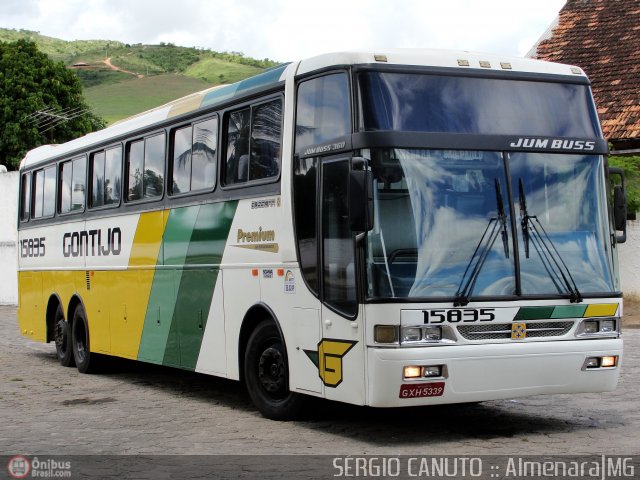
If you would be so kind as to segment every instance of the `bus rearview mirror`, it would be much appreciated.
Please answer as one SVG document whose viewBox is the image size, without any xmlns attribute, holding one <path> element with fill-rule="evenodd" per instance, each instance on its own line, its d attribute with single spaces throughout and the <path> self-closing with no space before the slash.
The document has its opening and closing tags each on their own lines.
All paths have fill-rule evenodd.
<svg viewBox="0 0 640 480">
<path fill-rule="evenodd" d="M 349 218 L 352 231 L 357 232 L 365 232 L 373 229 L 373 175 L 365 159 L 357 157 L 352 159 L 352 171 L 350 172 L 349 187 Z"/>
<path fill-rule="evenodd" d="M 627 205 L 624 186 L 624 171 L 619 168 L 610 167 L 609 170 L 609 175 L 619 175 L 622 183 L 613 187 L 613 214 L 614 226 L 616 231 L 623 231 L 622 235 L 616 235 L 616 239 L 617 243 L 622 243 L 626 242 L 626 231 L 627 209 Z"/>
</svg>

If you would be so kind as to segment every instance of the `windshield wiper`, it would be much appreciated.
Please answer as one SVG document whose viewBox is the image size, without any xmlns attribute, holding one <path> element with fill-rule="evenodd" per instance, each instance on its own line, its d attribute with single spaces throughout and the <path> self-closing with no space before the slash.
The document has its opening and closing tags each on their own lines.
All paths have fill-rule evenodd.
<svg viewBox="0 0 640 480">
<path fill-rule="evenodd" d="M 521 224 L 526 259 L 530 257 L 530 251 L 529 244 L 532 243 L 549 277 L 560 294 L 563 294 L 562 283 L 570 296 L 571 303 L 579 303 L 583 301 L 582 296 L 566 264 L 560 255 L 555 245 L 548 235 L 546 231 L 537 217 L 528 214 L 525 194 L 522 180 L 520 177 L 518 181 Z"/>
<path fill-rule="evenodd" d="M 469 303 L 471 295 L 475 287 L 477 279 L 484 264 L 499 234 L 501 235 L 505 257 L 509 259 L 509 249 L 507 229 L 507 222 L 499 179 L 495 178 L 494 185 L 496 194 L 497 216 L 491 218 L 465 270 L 455 296 L 454 307 L 465 306 Z"/>
</svg>

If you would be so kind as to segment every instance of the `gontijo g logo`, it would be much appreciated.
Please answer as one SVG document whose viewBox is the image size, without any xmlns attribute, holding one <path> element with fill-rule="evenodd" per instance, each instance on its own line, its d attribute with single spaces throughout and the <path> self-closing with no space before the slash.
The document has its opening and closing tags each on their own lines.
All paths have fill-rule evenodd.
<svg viewBox="0 0 640 480">
<path fill-rule="evenodd" d="M 358 342 L 354 341 L 327 339 L 323 339 L 318 345 L 318 351 L 304 350 L 304 351 L 314 364 L 318 367 L 319 375 L 325 385 L 331 387 L 336 387 L 342 382 L 343 378 L 342 359 L 353 347 Z"/>
</svg>

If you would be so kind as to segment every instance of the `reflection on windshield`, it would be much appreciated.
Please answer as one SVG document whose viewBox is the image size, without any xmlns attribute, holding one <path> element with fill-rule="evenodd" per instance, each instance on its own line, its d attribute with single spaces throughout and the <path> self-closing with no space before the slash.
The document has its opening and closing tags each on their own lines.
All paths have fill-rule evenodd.
<svg viewBox="0 0 640 480">
<path fill-rule="evenodd" d="M 604 208 L 606 201 L 603 197 L 605 189 L 602 174 L 602 157 L 596 156 L 533 154 L 512 153 L 510 157 L 510 168 L 513 186 L 518 186 L 518 202 L 525 201 L 528 217 L 535 217 L 541 228 L 548 235 L 550 246 L 555 248 L 580 292 L 600 292 L 613 291 L 613 280 L 608 252 L 609 248 L 607 218 Z M 554 275 L 550 274 L 545 261 L 544 248 L 535 248 L 534 244 L 529 245 L 523 231 L 519 231 L 518 236 L 523 294 L 540 294 L 557 292 L 558 267 Z M 520 210 L 518 222 L 522 224 L 525 212 Z"/>
<path fill-rule="evenodd" d="M 597 119 L 588 87 L 584 85 L 531 81 L 466 77 L 462 76 L 430 75 L 422 73 L 364 72 L 358 76 L 363 108 L 363 129 L 367 131 L 391 130 L 399 131 L 445 132 L 506 135 L 516 134 L 592 138 L 598 135 Z"/>
<path fill-rule="evenodd" d="M 601 157 L 591 156 L 518 153 L 504 159 L 501 153 L 464 151 L 381 149 L 370 151 L 374 179 L 375 226 L 368 236 L 368 293 L 370 297 L 420 298 L 425 297 L 447 297 L 463 303 L 476 296 L 507 296 L 519 294 L 569 294 L 571 289 L 557 280 L 562 275 L 545 264 L 539 251 L 532 247 L 527 257 L 522 230 L 516 229 L 519 255 L 510 255 L 509 250 L 516 252 L 511 227 L 513 220 L 520 226 L 522 218 L 507 199 L 519 202 L 517 186 L 522 179 L 529 217 L 535 216 L 545 233 L 548 250 L 555 250 L 581 293 L 614 291 L 608 239 Z M 516 191 L 509 195 L 504 165 L 505 160 L 510 164 L 511 184 Z M 521 292 L 516 288 L 515 261 L 521 264 Z"/>
<path fill-rule="evenodd" d="M 369 294 L 374 297 L 452 297 L 456 295 L 479 242 L 492 218 L 496 218 L 498 209 L 496 188 L 504 189 L 506 182 L 501 154 L 493 152 L 475 152 L 395 149 L 372 151 L 372 165 L 376 186 L 374 190 L 375 212 L 375 227 L 369 235 Z M 515 294 L 514 267 L 505 254 L 503 242 L 495 242 L 487 251 L 484 263 L 475 280 L 474 295 L 511 295 Z M 506 192 L 501 190 L 500 195 L 506 199 Z"/>
</svg>

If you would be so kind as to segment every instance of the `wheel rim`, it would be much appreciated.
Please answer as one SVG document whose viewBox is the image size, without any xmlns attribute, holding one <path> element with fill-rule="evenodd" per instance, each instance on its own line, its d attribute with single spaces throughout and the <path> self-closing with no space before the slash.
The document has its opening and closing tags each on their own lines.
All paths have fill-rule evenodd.
<svg viewBox="0 0 640 480">
<path fill-rule="evenodd" d="M 86 356 L 86 333 L 83 322 L 78 322 L 76 333 L 75 344 L 76 356 L 79 363 L 83 362 Z"/>
<path fill-rule="evenodd" d="M 286 394 L 287 390 L 286 371 L 286 365 L 283 353 L 275 344 L 265 349 L 260 356 L 258 364 L 258 378 L 263 389 L 271 398 L 283 398 Z"/>
</svg>

